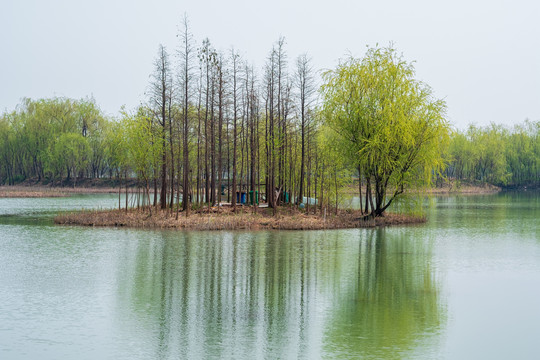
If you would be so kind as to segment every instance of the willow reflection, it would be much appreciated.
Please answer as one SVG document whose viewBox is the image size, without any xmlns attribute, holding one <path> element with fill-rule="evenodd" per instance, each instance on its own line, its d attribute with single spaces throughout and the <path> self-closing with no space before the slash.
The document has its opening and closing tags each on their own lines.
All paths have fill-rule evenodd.
<svg viewBox="0 0 540 360">
<path fill-rule="evenodd" d="M 430 266 L 431 252 L 423 243 L 416 242 L 409 231 L 396 229 L 389 232 L 383 229 L 377 229 L 368 233 L 365 239 L 359 242 L 355 267 L 357 272 L 355 277 L 349 277 L 343 291 L 336 296 L 333 314 L 325 336 L 325 354 L 329 354 L 334 358 L 341 356 L 347 358 L 353 353 L 362 358 L 400 358 L 409 353 L 422 341 L 422 346 L 430 346 L 429 341 L 438 342 L 438 336 L 445 320 L 445 307 L 441 304 L 440 293 L 433 271 Z"/>
</svg>

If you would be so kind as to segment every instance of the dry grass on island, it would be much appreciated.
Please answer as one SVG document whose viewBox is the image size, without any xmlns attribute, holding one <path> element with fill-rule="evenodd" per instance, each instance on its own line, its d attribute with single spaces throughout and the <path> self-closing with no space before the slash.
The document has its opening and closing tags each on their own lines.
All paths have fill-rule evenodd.
<svg viewBox="0 0 540 360">
<path fill-rule="evenodd" d="M 272 208 L 258 208 L 256 213 L 253 212 L 254 208 L 239 206 L 234 213 L 231 207 L 212 207 L 193 213 L 187 218 L 181 213 L 176 221 L 176 213 L 163 210 L 153 210 L 152 215 L 147 211 L 142 211 L 135 209 L 126 210 L 85 211 L 59 215 L 55 219 L 55 224 L 70 225 L 120 227 L 173 229 L 196 230 L 263 230 L 267 229 L 286 230 L 310 230 L 333 229 L 360 228 L 424 223 L 427 218 L 420 216 L 387 213 L 385 217 L 366 220 L 359 210 L 340 210 L 337 215 L 329 213 L 325 216 L 309 214 L 291 207 L 280 207 L 274 217 Z"/>
</svg>

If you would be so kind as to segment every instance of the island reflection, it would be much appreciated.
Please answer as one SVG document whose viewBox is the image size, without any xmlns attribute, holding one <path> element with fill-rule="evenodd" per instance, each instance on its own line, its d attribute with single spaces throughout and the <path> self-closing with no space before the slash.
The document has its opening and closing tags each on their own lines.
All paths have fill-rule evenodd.
<svg viewBox="0 0 540 360">
<path fill-rule="evenodd" d="M 241 233 L 237 232 L 217 232 L 197 233 L 163 232 L 160 237 L 126 244 L 137 249 L 126 249 L 124 258 L 120 258 L 116 280 L 118 291 L 118 315 L 123 319 L 121 331 L 128 332 L 144 343 L 147 354 L 157 358 L 349 358 L 353 356 L 362 358 L 401 357 L 411 353 L 417 347 L 435 347 L 446 319 L 445 307 L 441 302 L 441 292 L 431 264 L 431 250 L 423 243 L 413 241 L 407 229 L 373 230 Z"/>
</svg>

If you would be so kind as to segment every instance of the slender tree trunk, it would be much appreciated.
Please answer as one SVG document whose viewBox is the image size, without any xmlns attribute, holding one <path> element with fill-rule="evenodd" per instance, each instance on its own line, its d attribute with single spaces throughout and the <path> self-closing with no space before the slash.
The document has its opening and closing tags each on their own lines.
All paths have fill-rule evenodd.
<svg viewBox="0 0 540 360">
<path fill-rule="evenodd" d="M 205 127 L 204 131 L 205 133 L 205 202 L 209 204 L 210 202 L 209 193 L 210 195 L 209 188 L 209 175 L 210 177 L 209 170 L 209 110 L 210 112 L 209 106 L 211 106 L 209 101 L 210 97 L 210 73 L 209 75 L 210 68 L 209 61 L 207 58 L 206 71 L 206 90 L 205 113 L 205 119 L 204 123 Z"/>
<path fill-rule="evenodd" d="M 219 87 L 218 96 L 218 168 L 217 175 L 218 179 L 217 188 L 217 201 L 219 205 L 221 202 L 221 196 L 222 176 L 223 170 L 222 161 L 223 157 L 222 150 L 222 139 L 223 117 L 223 95 L 224 97 L 223 68 L 222 70 L 223 63 L 220 58 L 219 65 L 219 76 L 218 83 Z"/>
<path fill-rule="evenodd" d="M 153 206 L 156 207 L 157 205 L 157 199 L 158 189 L 157 180 L 157 176 L 158 175 L 154 174 L 154 191 Z"/>
<path fill-rule="evenodd" d="M 339 214 L 338 213 L 338 182 L 337 180 L 338 176 L 337 171 L 337 167 L 334 166 L 334 176 L 335 194 L 335 215 Z"/>
<path fill-rule="evenodd" d="M 361 167 L 362 166 L 358 165 L 358 175 L 359 173 L 358 180 L 359 200 L 361 214 L 362 212 L 363 214 L 362 209 L 362 176 Z"/>
<path fill-rule="evenodd" d="M 161 133 L 163 145 L 162 152 L 162 167 L 161 176 L 162 184 L 161 182 L 160 202 L 161 208 L 164 209 L 166 208 L 167 188 L 167 172 L 166 139 L 166 109 L 167 97 L 166 93 L 168 84 L 167 85 L 166 75 L 167 74 L 163 73 L 162 80 L 162 88 L 161 111 Z"/>
<path fill-rule="evenodd" d="M 211 141 L 210 145 L 211 149 L 210 148 L 211 166 L 210 201 L 212 205 L 215 205 L 216 201 L 215 186 L 216 188 L 216 176 L 215 141 L 215 116 L 214 105 L 215 87 L 213 83 L 212 85 L 211 101 L 210 132 Z"/>
<path fill-rule="evenodd" d="M 183 64 L 182 74 L 183 86 L 183 151 L 183 204 L 183 210 L 187 218 L 189 216 L 191 207 L 191 201 L 190 182 L 191 170 L 189 160 L 189 86 L 191 77 L 190 74 L 190 63 L 192 50 L 191 41 L 191 35 L 189 31 L 189 27 L 187 15 L 184 15 L 183 30 L 181 37 L 183 41 L 183 47 L 181 52 Z"/>
<path fill-rule="evenodd" d="M 127 175 L 127 171 L 125 171 L 125 204 L 125 210 L 126 214 L 128 210 L 128 186 Z"/>
<path fill-rule="evenodd" d="M 118 171 L 117 175 L 118 187 L 119 191 L 118 192 L 118 205 L 119 205 L 118 209 L 121 210 L 121 186 L 120 171 Z"/>
<path fill-rule="evenodd" d="M 196 186 L 196 202 L 199 206 L 201 202 L 200 192 L 201 182 L 201 165 L 200 158 L 201 158 L 200 154 L 201 132 L 201 107 L 202 89 L 202 85 L 200 85 L 199 92 L 197 112 L 198 125 L 197 132 L 197 163 Z M 202 78 L 202 73 L 201 76 Z"/>
<path fill-rule="evenodd" d="M 256 210 L 258 206 L 256 186 L 255 185 L 255 175 L 256 155 L 256 151 L 255 147 L 256 141 L 255 127 L 256 119 L 255 119 L 257 115 L 255 110 L 254 101 L 255 101 L 254 96 L 252 96 L 251 103 L 252 108 L 250 112 L 250 119 L 251 117 L 250 126 L 250 148 L 251 152 L 250 161 L 250 187 L 252 203 L 253 208 Z"/>
<path fill-rule="evenodd" d="M 316 148 L 315 151 L 315 160 L 314 158 L 315 164 L 315 168 L 314 191 L 314 195 L 315 203 L 313 207 L 313 213 L 316 214 L 317 208 L 317 202 L 321 203 L 320 202 L 317 195 L 318 184 L 319 170 L 319 165 L 318 152 Z"/>
<path fill-rule="evenodd" d="M 236 197 L 237 187 L 236 189 L 237 180 L 236 176 L 237 172 L 236 166 L 237 166 L 237 106 L 237 59 L 238 57 L 234 50 L 232 51 L 233 71 L 233 154 L 232 177 L 232 197 L 231 201 L 233 209 L 233 211 L 236 211 Z"/>
<path fill-rule="evenodd" d="M 171 210 L 173 206 L 174 194 L 174 178 L 175 174 L 174 163 L 174 153 L 173 138 L 173 134 L 172 117 L 169 115 L 169 132 L 170 140 L 169 138 L 170 154 L 171 161 L 170 176 L 170 198 L 169 207 Z M 169 107 L 169 113 L 170 115 L 171 114 L 171 110 Z"/>
<path fill-rule="evenodd" d="M 299 191 L 297 203 L 298 204 L 303 202 L 304 186 L 304 182 L 305 154 L 305 131 L 304 110 L 302 105 L 302 111 L 301 118 L 302 116 L 301 127 L 301 155 L 300 178 Z"/>
<path fill-rule="evenodd" d="M 364 213 L 367 214 L 369 213 L 369 199 L 371 196 L 371 190 L 370 179 L 367 175 L 366 178 L 366 193 L 365 206 Z"/>
<path fill-rule="evenodd" d="M 320 189 L 320 207 L 321 215 L 323 212 L 323 207 L 324 197 L 323 199 L 324 193 L 324 175 L 325 163 L 323 160 L 321 164 Z"/>
<path fill-rule="evenodd" d="M 185 75 L 184 114 L 184 122 L 183 155 L 184 159 L 183 170 L 183 210 L 185 213 L 185 217 L 189 216 L 191 206 L 190 203 L 190 194 L 189 177 L 190 173 L 189 158 L 189 118 L 188 113 L 189 109 L 188 96 L 188 78 L 189 76 L 188 71 L 187 58 L 186 61 Z"/>
</svg>

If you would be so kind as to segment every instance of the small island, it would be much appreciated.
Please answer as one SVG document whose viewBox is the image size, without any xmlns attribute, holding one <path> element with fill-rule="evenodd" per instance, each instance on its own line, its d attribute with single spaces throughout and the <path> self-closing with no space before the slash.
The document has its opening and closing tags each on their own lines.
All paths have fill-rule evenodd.
<svg viewBox="0 0 540 360">
<path fill-rule="evenodd" d="M 276 215 L 269 207 L 259 208 L 255 212 L 253 207 L 238 207 L 234 213 L 230 206 L 207 208 L 188 217 L 182 216 L 177 216 L 173 213 L 163 210 L 151 213 L 134 209 L 120 210 L 83 211 L 58 215 L 54 220 L 56 224 L 65 225 L 99 226 L 149 228 L 193 230 L 311 230 L 361 228 L 365 228 L 394 225 L 417 224 L 426 222 L 426 217 L 418 215 L 409 215 L 388 213 L 384 217 L 366 218 L 360 210 L 340 210 L 336 213 L 323 215 L 303 212 L 290 207 L 281 207 Z"/>
</svg>

